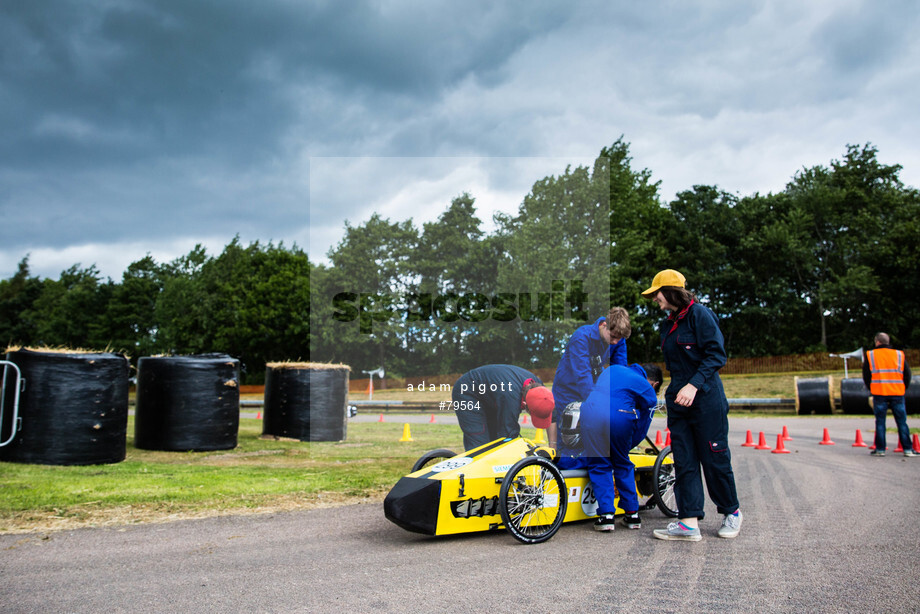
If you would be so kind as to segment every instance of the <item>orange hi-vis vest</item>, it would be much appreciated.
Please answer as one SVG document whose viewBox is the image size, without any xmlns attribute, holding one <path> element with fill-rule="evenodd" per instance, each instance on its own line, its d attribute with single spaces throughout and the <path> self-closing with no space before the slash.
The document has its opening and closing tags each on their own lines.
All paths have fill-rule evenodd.
<svg viewBox="0 0 920 614">
<path fill-rule="evenodd" d="M 871 372 L 871 378 L 870 393 L 875 396 L 904 396 L 906 391 L 903 379 L 904 375 L 904 365 L 905 357 L 902 351 L 889 348 L 879 348 L 866 352 Z"/>
</svg>

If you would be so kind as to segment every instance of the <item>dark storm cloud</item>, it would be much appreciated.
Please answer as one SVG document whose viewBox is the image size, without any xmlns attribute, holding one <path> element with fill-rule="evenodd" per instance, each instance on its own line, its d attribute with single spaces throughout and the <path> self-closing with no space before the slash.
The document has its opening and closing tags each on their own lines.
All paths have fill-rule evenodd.
<svg viewBox="0 0 920 614">
<path fill-rule="evenodd" d="M 309 224 L 305 154 L 364 155 L 371 146 L 376 154 L 431 153 L 429 139 L 388 139 L 392 118 L 424 113 L 454 81 L 474 75 L 477 81 L 495 84 L 502 79 L 502 64 L 532 36 L 564 24 L 565 12 L 560 6 L 527 4 L 527 12 L 488 3 L 333 2 L 17 2 L 0 4 L 0 183 L 0 206 L 9 224 L 2 224 L 0 238 L 7 248 L 104 242 L 126 235 L 173 236 L 178 232 L 275 237 L 291 225 Z"/>
<path fill-rule="evenodd" d="M 437 214 L 464 190 L 523 197 L 534 180 L 526 163 L 501 164 L 501 158 L 559 157 L 558 167 L 539 166 L 539 173 L 564 173 L 567 159 L 578 165 L 624 134 L 637 168 L 649 168 L 662 183 L 663 199 L 695 183 L 717 183 L 733 191 L 779 190 L 796 169 L 841 155 L 846 144 L 871 141 L 908 171 L 920 165 L 914 144 L 919 136 L 912 106 L 918 85 L 917 11 L 907 1 L 729 1 L 640 3 L 621 1 L 474 2 L 389 0 L 322 1 L 266 0 L 5 0 L 0 9 L 0 278 L 11 274 L 22 255 L 33 253 L 33 271 L 53 276 L 75 256 L 118 268 L 151 250 L 160 261 L 203 240 L 218 250 L 237 234 L 244 240 L 304 241 L 314 228 L 332 246 L 341 236 L 343 219 L 360 225 L 374 206 L 395 207 L 381 213 L 395 220 Z M 336 166 L 320 162 L 322 204 L 311 204 L 311 158 L 356 158 Z M 380 157 L 419 158 L 457 158 L 457 164 L 381 162 Z M 462 159 L 492 158 L 466 169 Z M 428 172 L 444 165 L 446 177 Z"/>
</svg>

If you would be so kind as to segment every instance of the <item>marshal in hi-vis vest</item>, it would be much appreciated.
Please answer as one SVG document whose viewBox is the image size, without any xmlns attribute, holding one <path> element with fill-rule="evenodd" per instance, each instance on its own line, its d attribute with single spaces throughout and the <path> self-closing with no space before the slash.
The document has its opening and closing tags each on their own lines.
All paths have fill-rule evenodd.
<svg viewBox="0 0 920 614">
<path fill-rule="evenodd" d="M 904 374 L 905 355 L 902 351 L 889 348 L 880 348 L 866 352 L 871 372 L 871 378 L 870 393 L 875 396 L 901 396 L 905 395 Z"/>
</svg>

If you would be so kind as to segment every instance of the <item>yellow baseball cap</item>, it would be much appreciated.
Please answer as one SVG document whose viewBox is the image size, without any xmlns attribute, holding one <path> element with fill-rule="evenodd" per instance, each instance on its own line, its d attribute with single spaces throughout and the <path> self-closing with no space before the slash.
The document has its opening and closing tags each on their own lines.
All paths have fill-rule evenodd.
<svg viewBox="0 0 920 614">
<path fill-rule="evenodd" d="M 661 287 L 672 286 L 684 288 L 686 281 L 685 277 L 678 271 L 671 269 L 667 269 L 661 271 L 655 275 L 652 284 L 650 288 L 641 293 L 645 297 L 649 298 L 656 293 Z"/>
</svg>

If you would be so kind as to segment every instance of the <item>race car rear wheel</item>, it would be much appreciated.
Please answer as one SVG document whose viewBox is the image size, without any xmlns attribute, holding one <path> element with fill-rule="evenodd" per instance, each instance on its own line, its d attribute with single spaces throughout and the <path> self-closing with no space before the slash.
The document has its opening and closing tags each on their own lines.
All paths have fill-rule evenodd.
<svg viewBox="0 0 920 614">
<path fill-rule="evenodd" d="M 674 518 L 678 516 L 675 494 L 674 495 L 675 472 L 671 447 L 667 446 L 660 451 L 656 459 L 653 469 L 653 481 L 656 503 L 660 511 L 666 516 Z"/>
<path fill-rule="evenodd" d="M 567 490 L 563 476 L 552 462 L 542 457 L 534 456 L 522 459 L 512 466 L 503 479 L 499 495 L 499 508 L 504 525 L 514 538 L 525 544 L 541 543 L 551 538 L 560 527 L 565 516 L 567 504 Z"/>
<path fill-rule="evenodd" d="M 414 464 L 410 473 L 413 473 L 427 466 L 433 465 L 442 460 L 454 457 L 456 453 L 448 449 L 436 449 L 425 453 Z"/>
</svg>

